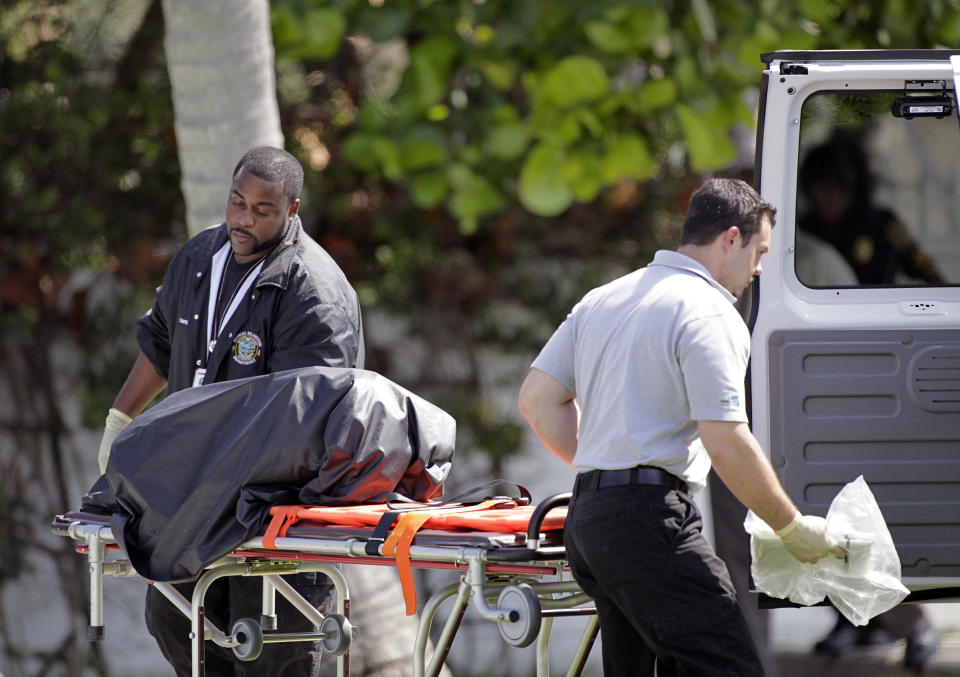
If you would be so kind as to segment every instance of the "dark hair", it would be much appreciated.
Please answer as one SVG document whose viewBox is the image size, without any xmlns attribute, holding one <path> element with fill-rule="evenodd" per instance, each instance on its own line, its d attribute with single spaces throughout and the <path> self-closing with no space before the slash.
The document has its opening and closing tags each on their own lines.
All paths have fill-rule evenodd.
<svg viewBox="0 0 960 677">
<path fill-rule="evenodd" d="M 753 234 L 757 231 L 764 216 L 768 216 L 773 226 L 776 209 L 762 198 L 752 187 L 743 180 L 727 178 L 714 178 L 708 180 L 692 195 L 684 223 L 680 241 L 681 245 L 691 244 L 700 246 L 710 244 L 722 233 L 732 226 L 738 226 L 741 232 L 743 246 L 747 245 Z"/>
<path fill-rule="evenodd" d="M 867 158 L 856 139 L 848 136 L 838 135 L 827 142 L 810 150 L 803 162 L 799 174 L 799 184 L 804 194 L 810 196 L 812 187 L 816 184 L 821 184 L 835 186 L 843 190 L 850 198 L 850 205 L 864 205 L 870 202 L 873 180 L 870 172 Z"/>
<path fill-rule="evenodd" d="M 281 183 L 284 194 L 288 199 L 288 203 L 293 203 L 299 196 L 303 186 L 304 176 L 302 167 L 297 159 L 288 152 L 274 147 L 262 146 L 247 151 L 237 164 L 232 175 L 235 179 L 242 167 L 253 175 L 272 183 Z"/>
</svg>

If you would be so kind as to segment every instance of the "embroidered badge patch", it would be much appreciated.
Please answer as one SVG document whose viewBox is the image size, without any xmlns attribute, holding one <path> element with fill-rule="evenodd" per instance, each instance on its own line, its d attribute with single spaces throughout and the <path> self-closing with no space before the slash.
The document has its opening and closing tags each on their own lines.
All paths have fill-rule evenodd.
<svg viewBox="0 0 960 677">
<path fill-rule="evenodd" d="M 739 396 L 737 395 L 733 395 L 728 398 L 722 399 L 721 398 L 720 403 L 721 407 L 732 410 L 739 409 L 740 405 Z"/>
<path fill-rule="evenodd" d="M 239 364 L 244 365 L 252 364 L 261 353 L 262 342 L 259 336 L 252 332 L 244 331 L 237 335 L 232 346 L 233 359 Z"/>
</svg>

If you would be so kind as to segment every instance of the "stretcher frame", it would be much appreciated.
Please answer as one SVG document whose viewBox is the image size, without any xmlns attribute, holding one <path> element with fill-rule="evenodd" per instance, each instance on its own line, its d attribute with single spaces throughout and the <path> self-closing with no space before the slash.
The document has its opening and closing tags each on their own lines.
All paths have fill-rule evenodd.
<svg viewBox="0 0 960 677">
<path fill-rule="evenodd" d="M 264 643 L 319 641 L 324 652 L 336 656 L 338 677 L 349 677 L 349 648 L 357 630 L 350 623 L 350 597 L 347 583 L 337 563 L 396 566 L 396 558 L 384 555 L 382 542 L 372 555 L 368 538 L 354 535 L 318 538 L 301 535 L 310 529 L 296 529 L 297 535 L 272 537 L 267 548 L 262 535 L 251 539 L 222 559 L 206 567 L 198 579 L 189 601 L 169 583 L 149 582 L 191 621 L 192 677 L 205 677 L 205 640 L 230 649 L 243 661 L 255 659 Z M 458 582 L 439 587 L 422 606 L 414 650 L 413 677 L 438 676 L 470 604 L 483 619 L 496 623 L 502 638 L 510 645 L 520 647 L 536 642 L 536 676 L 550 677 L 549 641 L 555 617 L 586 616 L 587 622 L 568 669 L 567 677 L 579 677 L 600 629 L 595 608 L 568 572 L 563 545 L 545 545 L 540 530 L 546 512 L 569 501 L 569 494 L 558 494 L 537 505 L 520 546 L 492 547 L 475 544 L 477 539 L 457 544 L 454 537 L 437 543 L 417 535 L 409 549 L 410 565 L 415 568 L 446 569 L 462 572 Z M 55 517 L 52 533 L 77 540 L 77 551 L 87 556 L 89 576 L 89 638 L 96 641 L 104 637 L 103 578 L 139 576 L 117 546 L 106 514 L 68 513 Z M 263 580 L 261 619 L 240 619 L 228 633 L 204 616 L 204 595 L 215 580 L 230 576 L 258 576 Z M 335 613 L 324 616 L 295 590 L 282 576 L 315 571 L 331 577 L 336 593 Z M 286 633 L 276 632 L 275 596 L 278 592 L 317 627 L 314 633 Z M 428 663 L 426 657 L 431 629 L 441 605 L 451 597 L 455 599 Z"/>
</svg>

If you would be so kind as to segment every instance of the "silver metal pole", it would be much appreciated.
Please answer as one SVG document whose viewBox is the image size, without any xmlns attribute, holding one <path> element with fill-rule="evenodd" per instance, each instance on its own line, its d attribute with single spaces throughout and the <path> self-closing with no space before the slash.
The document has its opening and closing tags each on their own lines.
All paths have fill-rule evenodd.
<svg viewBox="0 0 960 677">
<path fill-rule="evenodd" d="M 446 622 L 436 645 L 434 654 L 431 660 L 426 673 L 427 677 L 437 677 L 445 660 L 468 604 L 471 596 L 471 586 L 465 579 L 461 579 L 455 604 Z M 415 655 L 415 677 L 424 677 L 422 662 L 420 664 L 420 673 L 416 669 L 418 656 Z"/>
<path fill-rule="evenodd" d="M 549 645 L 553 622 L 553 618 L 543 618 L 541 622 L 541 629 L 537 639 L 536 650 L 536 673 L 537 677 L 549 677 Z"/>
<path fill-rule="evenodd" d="M 277 629 L 277 623 L 275 589 L 270 578 L 266 576 L 262 578 L 262 607 L 260 621 L 261 629 L 273 631 Z"/>
<path fill-rule="evenodd" d="M 567 677 L 579 677 L 582 671 L 590 651 L 599 632 L 599 617 L 593 616 L 588 621 L 571 663 Z"/>
<path fill-rule="evenodd" d="M 457 592 L 460 584 L 452 583 L 441 588 L 431 596 L 425 604 L 421 614 L 421 619 L 419 623 L 415 641 L 414 662 L 414 674 L 419 677 L 423 677 L 426 658 L 426 651 L 429 641 L 429 633 L 440 604 L 449 597 Z M 435 649 L 435 654 L 445 650 L 439 644 Z"/>
<path fill-rule="evenodd" d="M 90 583 L 90 595 L 89 610 L 90 618 L 88 630 L 88 636 L 90 640 L 102 640 L 104 636 L 103 611 L 103 576 L 104 544 L 99 538 L 96 532 L 86 533 L 85 538 L 88 550 L 88 568 Z"/>
</svg>

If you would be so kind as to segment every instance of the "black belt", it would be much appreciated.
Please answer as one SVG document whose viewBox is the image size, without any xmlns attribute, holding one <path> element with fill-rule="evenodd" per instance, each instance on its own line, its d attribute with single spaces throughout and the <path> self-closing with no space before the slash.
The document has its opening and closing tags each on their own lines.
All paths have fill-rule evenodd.
<svg viewBox="0 0 960 677">
<path fill-rule="evenodd" d="M 595 491 L 602 488 L 637 484 L 642 485 L 657 485 L 669 487 L 676 490 L 687 493 L 688 489 L 686 483 L 676 476 L 660 468 L 648 466 L 637 466 L 629 468 L 608 470 L 593 470 L 578 474 L 576 479 L 575 488 L 578 492 Z"/>
</svg>

